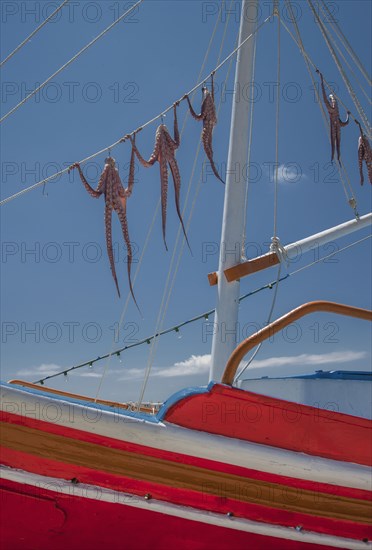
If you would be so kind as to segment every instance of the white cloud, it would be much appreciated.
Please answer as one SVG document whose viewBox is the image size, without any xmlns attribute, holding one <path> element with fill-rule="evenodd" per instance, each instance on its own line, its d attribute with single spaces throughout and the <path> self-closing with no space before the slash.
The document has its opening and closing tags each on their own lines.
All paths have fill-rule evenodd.
<svg viewBox="0 0 372 550">
<path fill-rule="evenodd" d="M 89 371 L 85 372 L 78 373 L 79 375 L 79 376 L 88 378 L 100 378 L 102 377 L 102 373 L 98 373 L 93 371 Z"/>
<path fill-rule="evenodd" d="M 301 179 L 305 179 L 308 177 L 304 174 L 300 165 L 296 162 L 287 162 L 278 166 L 278 183 L 286 183 L 291 184 L 298 183 Z M 269 178 L 270 182 L 275 182 L 276 172 L 275 165 L 270 163 L 269 165 L 266 165 L 266 171 Z"/>
<path fill-rule="evenodd" d="M 258 360 L 253 361 L 250 367 L 253 369 L 260 368 L 301 366 L 317 366 L 346 363 L 365 359 L 368 355 L 366 351 L 358 351 L 347 350 L 340 352 L 333 352 L 322 354 L 302 354 L 294 356 L 281 356 Z M 203 355 L 191 355 L 188 359 L 177 362 L 168 367 L 154 367 L 151 373 L 151 377 L 165 378 L 204 375 L 208 373 L 211 365 L 211 354 Z M 17 377 L 30 376 L 41 378 L 55 374 L 66 368 L 55 364 L 43 364 L 37 367 L 21 370 L 17 372 Z M 134 368 L 126 369 L 118 369 L 108 370 L 107 374 L 120 374 L 121 376 L 116 378 L 116 382 L 143 379 L 145 372 L 145 368 Z M 91 370 L 85 371 L 75 373 L 83 377 L 99 378 L 103 374 Z M 242 361 L 241 366 L 245 365 L 245 361 Z"/>
<path fill-rule="evenodd" d="M 50 376 L 64 370 L 65 367 L 62 367 L 56 364 L 42 364 L 36 367 L 31 367 L 28 369 L 22 369 L 17 372 L 17 376 L 33 376 L 37 377 L 37 376 L 41 377 Z"/>
<path fill-rule="evenodd" d="M 177 362 L 168 367 L 153 367 L 151 373 L 151 377 L 167 378 L 185 376 L 193 376 L 208 373 L 210 366 L 211 357 L 210 353 L 205 355 L 192 355 L 187 359 L 183 361 Z M 120 377 L 118 381 L 142 379 L 145 374 L 145 369 L 135 368 L 125 370 L 124 376 Z"/>
<path fill-rule="evenodd" d="M 163 368 L 158 370 L 153 374 L 159 377 L 164 377 L 187 376 L 204 374 L 208 372 L 210 367 L 211 361 L 211 357 L 210 353 L 205 355 L 192 355 L 189 359 L 179 362 L 177 362 L 172 366 L 168 368 Z"/>
<path fill-rule="evenodd" d="M 355 352 L 350 350 L 341 352 L 332 352 L 324 354 L 302 354 L 294 356 L 286 356 L 276 357 L 254 361 L 251 365 L 252 370 L 256 368 L 303 366 L 313 366 L 337 364 L 360 360 L 367 357 L 367 353 L 364 351 Z M 187 359 L 183 361 L 177 362 L 168 367 L 153 367 L 151 373 L 151 377 L 166 378 L 185 376 L 191 376 L 204 375 L 208 373 L 211 365 L 211 354 L 204 355 L 192 355 Z M 144 379 L 145 369 L 134 368 L 126 371 L 124 376 L 120 377 L 118 381 Z M 241 366 L 245 365 L 245 361 L 242 361 Z"/>
<path fill-rule="evenodd" d="M 135 368 L 127 369 L 123 368 L 121 372 L 122 376 L 121 376 L 117 379 L 118 383 L 120 381 L 134 380 L 143 379 L 145 373 L 145 369 Z"/>
<path fill-rule="evenodd" d="M 252 362 L 252 368 L 280 367 L 287 366 L 303 366 L 305 365 L 316 366 L 335 363 L 343 363 L 364 359 L 368 354 L 364 351 L 356 352 L 349 350 L 350 351 L 338 352 L 332 352 L 325 354 L 302 354 L 295 356 L 288 356 L 276 357 L 260 360 L 256 360 Z"/>
<path fill-rule="evenodd" d="M 17 377 L 21 377 L 26 376 L 43 378 L 44 377 L 53 375 L 64 371 L 69 367 L 57 365 L 58 364 L 42 364 L 38 366 L 22 369 L 16 372 Z M 101 373 L 98 371 L 94 371 L 87 366 L 71 373 L 77 376 L 84 377 L 98 378 L 102 376 L 102 368 Z M 123 369 L 112 368 L 107 370 L 106 375 L 121 374 L 123 373 Z M 97 366 L 104 367 L 103 363 Z M 142 372 L 139 368 L 137 372 Z"/>
</svg>

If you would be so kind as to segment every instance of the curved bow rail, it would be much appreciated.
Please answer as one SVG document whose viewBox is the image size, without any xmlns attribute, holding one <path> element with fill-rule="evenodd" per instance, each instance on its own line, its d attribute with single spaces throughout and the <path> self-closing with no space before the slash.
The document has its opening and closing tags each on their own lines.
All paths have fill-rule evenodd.
<svg viewBox="0 0 372 550">
<path fill-rule="evenodd" d="M 71 399 L 77 399 L 80 401 L 85 401 L 90 403 L 94 403 L 98 405 L 103 405 L 117 409 L 125 409 L 132 412 L 137 411 L 142 413 L 153 414 L 153 415 L 157 413 L 159 408 L 157 404 L 150 406 L 141 405 L 139 409 L 137 404 L 132 402 L 126 403 L 112 401 L 100 399 L 96 399 L 83 395 L 64 391 L 44 386 L 41 388 L 37 383 L 33 383 L 17 379 L 8 380 L 8 384 L 12 384 L 38 391 L 39 392 L 46 392 L 55 395 L 65 397 Z"/>
<path fill-rule="evenodd" d="M 232 353 L 226 365 L 221 382 L 228 385 L 232 385 L 237 370 L 240 363 L 244 357 L 249 351 L 262 342 L 272 336 L 292 323 L 306 315 L 320 311 L 333 313 L 372 321 L 372 311 L 342 304 L 326 301 L 314 301 L 301 305 L 278 319 L 240 343 L 238 347 Z"/>
</svg>

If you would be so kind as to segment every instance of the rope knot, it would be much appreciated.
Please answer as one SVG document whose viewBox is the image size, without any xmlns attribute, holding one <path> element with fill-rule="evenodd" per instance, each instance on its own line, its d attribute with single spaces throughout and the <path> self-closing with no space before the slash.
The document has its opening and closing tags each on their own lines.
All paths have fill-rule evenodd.
<svg viewBox="0 0 372 550">
<path fill-rule="evenodd" d="M 273 236 L 271 239 L 270 251 L 276 253 L 277 256 L 281 264 L 285 263 L 288 267 L 289 261 L 287 253 L 284 246 L 282 245 L 280 240 L 278 236 Z"/>
<path fill-rule="evenodd" d="M 353 210 L 354 212 L 355 218 L 358 219 L 360 218 L 357 208 L 357 203 L 355 198 L 353 196 L 352 198 L 348 200 L 349 204 Z"/>
</svg>

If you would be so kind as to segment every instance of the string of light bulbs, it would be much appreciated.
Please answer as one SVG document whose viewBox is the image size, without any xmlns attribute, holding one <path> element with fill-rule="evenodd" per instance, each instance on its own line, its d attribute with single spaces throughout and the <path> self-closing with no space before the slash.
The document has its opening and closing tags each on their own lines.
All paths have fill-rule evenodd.
<svg viewBox="0 0 372 550">
<path fill-rule="evenodd" d="M 120 357 L 122 353 L 132 348 L 147 344 L 151 344 L 151 341 L 159 337 L 172 332 L 179 333 L 181 328 L 187 325 L 202 319 L 208 321 L 210 316 L 215 313 L 215 309 L 212 309 L 197 316 L 180 323 L 153 335 L 147 337 L 135 343 L 129 344 L 111 352 L 87 361 L 50 375 L 38 380 L 32 383 L 44 385 L 45 381 L 62 375 L 67 376 L 69 372 L 85 367 L 89 367 L 92 368 L 94 364 L 98 362 L 113 356 Z M 243 295 L 239 299 L 240 302 L 253 295 L 265 289 L 271 289 L 280 282 L 289 277 L 289 273 L 280 279 L 267 284 Z"/>
</svg>

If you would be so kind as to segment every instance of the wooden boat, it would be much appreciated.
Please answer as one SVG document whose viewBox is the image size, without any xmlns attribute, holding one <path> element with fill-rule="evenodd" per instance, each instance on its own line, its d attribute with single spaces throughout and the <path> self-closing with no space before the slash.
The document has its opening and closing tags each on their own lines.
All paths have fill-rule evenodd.
<svg viewBox="0 0 372 550">
<path fill-rule="evenodd" d="M 276 320 L 232 349 L 230 341 L 221 351 L 218 339 L 214 341 L 215 360 L 209 386 L 187 388 L 175 393 L 158 408 L 96 399 L 19 380 L 1 384 L 1 501 L 2 507 L 1 540 L 2 548 L 48 550 L 108 547 L 113 550 L 136 546 L 141 549 L 215 549 L 246 548 L 263 549 L 332 548 L 361 549 L 372 548 L 371 468 L 372 463 L 371 412 L 372 377 L 369 373 L 348 371 L 318 372 L 314 375 L 233 381 L 242 360 L 251 349 L 304 315 L 319 311 L 371 320 L 371 312 L 360 308 L 324 301 L 304 304 Z M 219 285 L 218 320 L 237 315 L 237 278 L 242 277 L 242 264 L 235 266 L 224 259 L 210 281 Z M 238 219 L 226 214 L 222 242 L 234 241 Z M 227 181 L 225 214 L 239 199 Z M 244 149 L 244 143 L 237 147 L 233 129 L 230 150 L 231 163 L 238 149 Z M 357 228 L 371 223 L 368 216 L 352 222 Z M 222 276 L 225 270 L 238 270 L 229 281 Z M 241 37 L 250 35 L 242 18 Z M 241 54 L 237 72 L 244 65 Z M 255 263 L 270 263 L 270 259 L 261 259 Z M 248 48 L 244 55 L 253 56 Z"/>
</svg>

